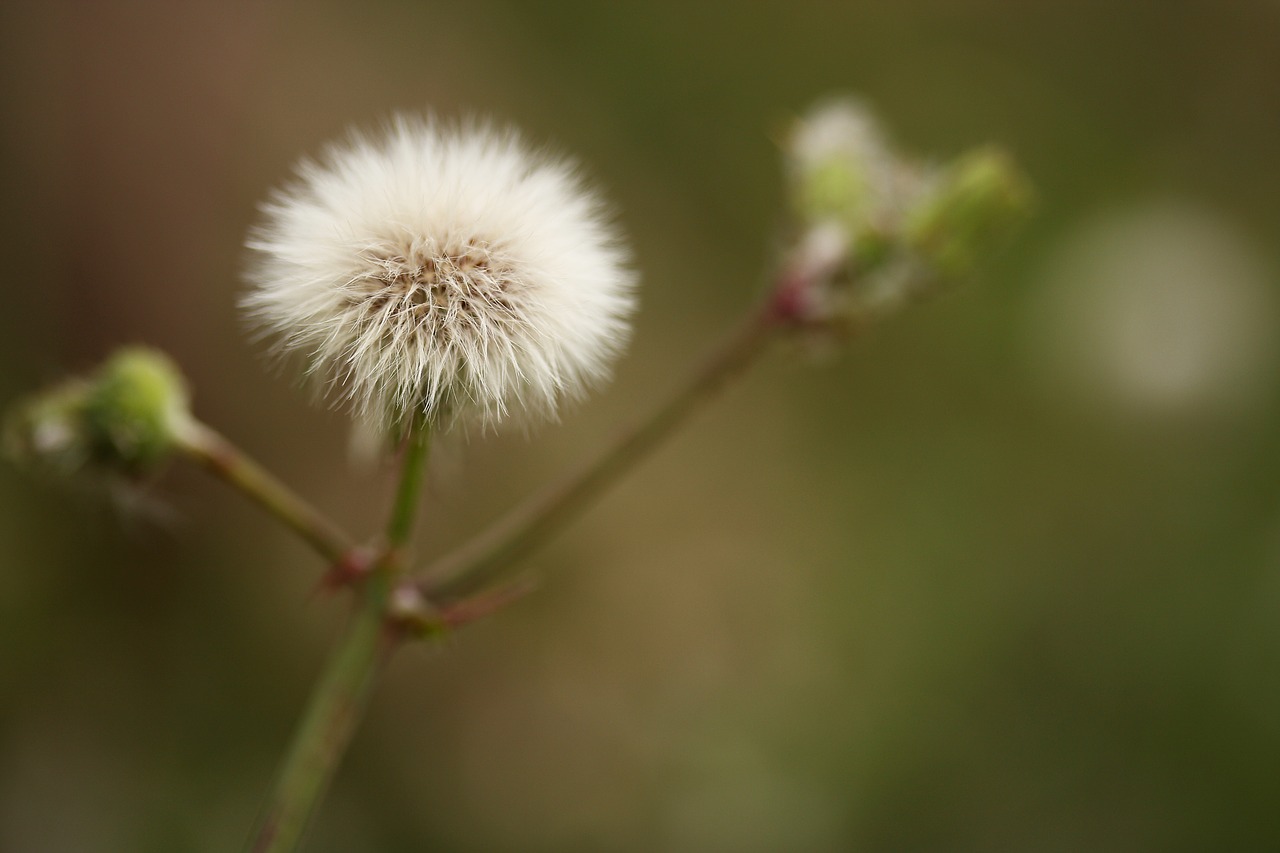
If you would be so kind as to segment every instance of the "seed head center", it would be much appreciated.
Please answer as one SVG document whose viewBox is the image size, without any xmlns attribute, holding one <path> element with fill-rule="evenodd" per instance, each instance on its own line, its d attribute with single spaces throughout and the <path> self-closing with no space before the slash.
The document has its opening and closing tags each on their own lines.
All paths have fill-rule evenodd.
<svg viewBox="0 0 1280 853">
<path fill-rule="evenodd" d="M 364 305 L 370 316 L 398 319 L 438 327 L 457 324 L 470 325 L 482 319 L 479 315 L 484 313 L 491 321 L 510 314 L 512 281 L 508 268 L 497 260 L 483 245 L 467 244 L 454 251 L 410 251 L 365 256 L 371 268 L 353 280 L 352 301 Z"/>
</svg>

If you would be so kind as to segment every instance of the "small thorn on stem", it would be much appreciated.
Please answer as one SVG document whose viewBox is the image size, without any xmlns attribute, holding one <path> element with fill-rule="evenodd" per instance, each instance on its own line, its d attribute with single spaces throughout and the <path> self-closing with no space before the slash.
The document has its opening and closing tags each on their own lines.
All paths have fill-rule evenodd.
<svg viewBox="0 0 1280 853">
<path fill-rule="evenodd" d="M 377 555 L 370 549 L 358 546 L 347 550 L 327 571 L 317 584 L 317 592 L 331 593 L 343 588 L 356 585 L 368 576 L 377 561 Z"/>
</svg>

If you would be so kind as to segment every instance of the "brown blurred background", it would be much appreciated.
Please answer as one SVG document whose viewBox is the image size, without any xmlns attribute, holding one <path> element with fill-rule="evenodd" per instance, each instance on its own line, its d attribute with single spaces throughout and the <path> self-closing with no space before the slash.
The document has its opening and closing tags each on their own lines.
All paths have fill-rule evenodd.
<svg viewBox="0 0 1280 853">
<path fill-rule="evenodd" d="M 441 552 L 607 438 L 614 423 L 648 407 L 758 294 L 775 244 L 781 198 L 777 143 L 789 119 L 822 94 L 851 90 L 874 103 L 905 148 L 943 159 L 986 140 L 1009 145 L 1039 186 L 1040 215 L 982 279 L 899 318 L 829 359 L 778 352 L 534 560 L 546 583 L 533 599 L 435 650 L 410 649 L 382 685 L 311 841 L 314 851 L 989 851 L 1280 850 L 1280 249 L 1280 5 L 1265 0 L 827 3 L 27 2 L 0 7 L 3 309 L 0 313 L 0 404 L 135 341 L 166 348 L 192 379 L 198 412 L 357 530 L 373 530 L 385 508 L 389 474 L 349 466 L 345 418 L 315 409 L 247 343 L 235 308 L 242 239 L 257 203 L 304 151 L 399 108 L 494 114 L 579 157 L 616 205 L 645 277 L 637 337 L 612 386 L 549 427 L 448 442 L 435 459 L 421 556 Z M 224 851 L 242 843 L 344 607 L 312 592 L 320 567 L 305 549 L 222 488 L 180 465 L 140 496 L 70 495 L 0 467 L 0 849 L 16 851 Z"/>
</svg>

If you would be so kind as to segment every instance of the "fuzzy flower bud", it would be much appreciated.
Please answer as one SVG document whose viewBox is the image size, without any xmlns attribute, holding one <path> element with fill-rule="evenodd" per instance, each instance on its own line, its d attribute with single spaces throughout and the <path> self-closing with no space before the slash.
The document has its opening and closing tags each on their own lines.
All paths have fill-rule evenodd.
<svg viewBox="0 0 1280 853">
<path fill-rule="evenodd" d="M 845 97 L 821 101 L 796 123 L 787 148 L 793 209 L 802 228 L 824 227 L 834 224 L 844 229 L 852 261 L 862 273 L 875 267 L 888 257 L 903 213 L 923 183 L 922 169 L 897 155 L 873 113 L 857 99 Z"/>
<path fill-rule="evenodd" d="M 871 111 L 857 99 L 842 97 L 821 101 L 795 124 L 786 151 L 797 233 L 784 264 L 785 286 L 774 307 L 791 321 L 810 329 L 844 329 L 903 301 L 903 282 L 900 237 L 903 214 L 925 183 L 922 169 L 896 154 Z"/>
<path fill-rule="evenodd" d="M 255 252 L 243 305 L 254 325 L 276 340 L 279 353 L 299 353 L 308 361 L 308 373 L 325 380 L 330 398 L 345 404 L 364 423 L 386 432 L 419 415 L 438 423 L 459 418 L 493 425 L 515 408 L 551 415 L 559 402 L 603 378 L 628 339 L 636 276 L 626 267 L 627 255 L 597 196 L 583 186 L 570 163 L 530 152 L 515 134 L 481 126 L 443 127 L 434 122 L 400 117 L 378 138 L 354 134 L 346 144 L 332 146 L 320 162 L 303 161 L 296 183 L 273 195 L 247 245 Z"/>
<path fill-rule="evenodd" d="M 798 122 L 787 147 L 795 233 L 784 259 L 772 308 L 779 319 L 812 332 L 841 331 L 894 312 L 918 295 L 946 279 L 961 277 L 970 270 L 1029 208 L 1030 187 L 1007 156 L 992 148 L 977 149 L 940 171 L 930 169 L 892 149 L 869 112 L 858 101 L 846 98 L 823 101 Z"/>
<path fill-rule="evenodd" d="M 945 278 L 963 277 L 971 271 L 1029 211 L 1033 195 L 1029 184 L 1008 155 L 995 147 L 983 147 L 963 155 L 947 168 L 929 191 L 923 194 L 904 219 L 904 242 Z"/>
<path fill-rule="evenodd" d="M 97 373 L 87 379 L 72 379 L 25 402 L 8 418 L 5 440 L 6 450 L 17 461 L 67 477 L 87 469 L 119 472 L 135 477 L 159 468 L 176 448 L 189 422 L 189 397 L 182 376 L 168 358 L 155 350 L 128 347 L 114 355 Z"/>
<path fill-rule="evenodd" d="M 871 224 L 883 206 L 890 179 L 891 159 L 879 125 L 869 111 L 859 101 L 841 98 L 820 103 L 795 123 L 788 147 L 794 210 L 803 222 L 814 223 L 835 220 L 854 233 Z"/>
<path fill-rule="evenodd" d="M 189 395 L 180 371 L 166 355 L 154 350 L 140 347 L 121 350 L 106 363 L 91 387 L 86 402 L 85 413 L 96 461 L 109 465 L 117 465 L 130 472 L 141 473 L 154 469 L 168 459 L 189 421 Z"/>
</svg>

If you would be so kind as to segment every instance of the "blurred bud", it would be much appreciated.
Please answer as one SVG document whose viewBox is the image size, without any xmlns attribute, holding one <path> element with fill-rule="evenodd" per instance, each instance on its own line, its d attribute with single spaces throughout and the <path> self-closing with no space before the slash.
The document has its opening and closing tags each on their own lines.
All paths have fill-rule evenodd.
<svg viewBox="0 0 1280 853">
<path fill-rule="evenodd" d="M 160 352 L 143 348 L 127 348 L 117 353 L 89 380 L 71 380 L 25 402 L 10 416 L 6 431 L 6 451 L 20 463 L 68 476 L 90 468 L 138 476 L 157 469 L 175 448 L 189 420 L 189 398 L 185 384 L 175 365 Z"/>
<path fill-rule="evenodd" d="M 157 351 L 144 348 L 128 348 L 117 353 L 104 366 L 92 388 L 86 409 L 86 417 L 94 443 L 95 460 L 105 465 L 121 467 L 127 471 L 140 473 L 154 469 L 167 459 L 188 420 L 189 396 L 185 383 L 178 369 L 168 357 Z"/>
<path fill-rule="evenodd" d="M 90 442 L 84 416 L 89 387 L 83 380 L 70 380 L 24 402 L 9 413 L 5 423 L 4 448 L 7 455 L 16 462 L 27 467 L 44 469 L 58 475 L 69 476 L 85 466 L 90 456 Z"/>
<path fill-rule="evenodd" d="M 923 192 L 906 214 L 903 225 L 903 240 L 907 247 L 918 254 L 943 278 L 963 277 L 982 261 L 1029 211 L 1032 200 L 1030 185 L 1007 154 L 997 148 L 983 147 L 961 156 L 941 174 L 931 188 Z"/>
<path fill-rule="evenodd" d="M 936 175 L 891 148 L 870 112 L 855 99 L 823 101 L 797 123 L 788 141 L 787 154 L 796 231 L 777 282 L 772 309 L 779 320 L 813 331 L 850 329 L 894 311 L 942 280 L 961 277 L 972 270 L 1027 211 L 1032 195 L 1028 184 L 1007 155 L 994 148 L 980 148 L 961 157 Z"/>
<path fill-rule="evenodd" d="M 788 143 L 794 212 L 806 224 L 833 221 L 839 223 L 852 235 L 860 234 L 873 226 L 883 208 L 892 179 L 893 162 L 877 122 L 866 107 L 855 99 L 841 98 L 819 103 L 796 123 Z"/>
</svg>

